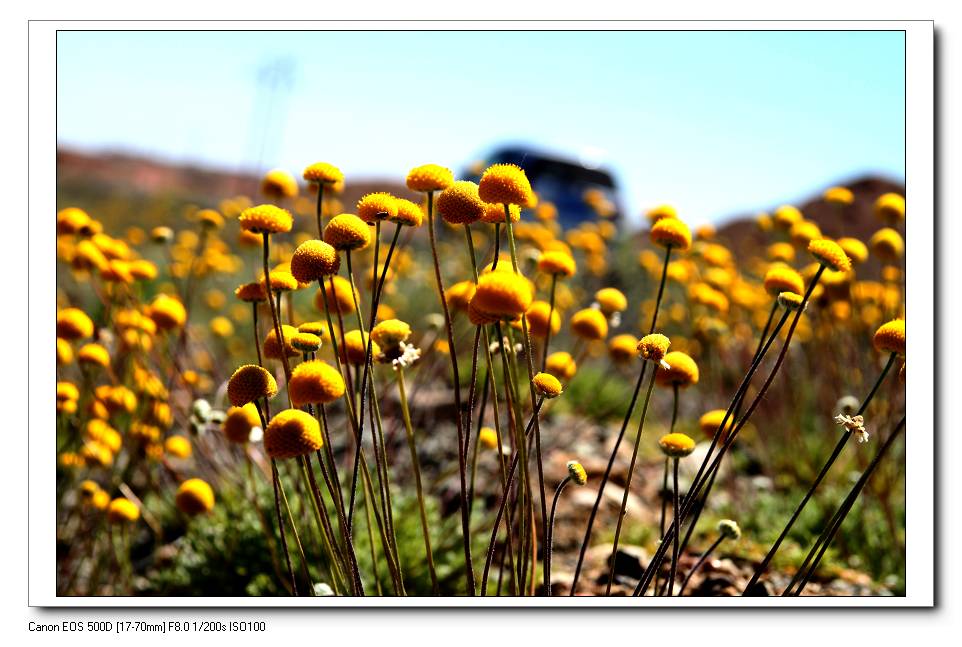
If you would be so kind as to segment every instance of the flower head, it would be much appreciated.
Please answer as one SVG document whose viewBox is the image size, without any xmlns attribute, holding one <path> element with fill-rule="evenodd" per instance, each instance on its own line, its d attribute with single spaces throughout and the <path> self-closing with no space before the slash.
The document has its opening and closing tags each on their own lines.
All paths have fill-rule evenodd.
<svg viewBox="0 0 962 647">
<path fill-rule="evenodd" d="M 905 198 L 899 194 L 893 193 L 886 193 L 879 197 L 874 204 L 874 210 L 877 217 L 887 223 L 894 224 L 904 220 L 905 218 Z"/>
<path fill-rule="evenodd" d="M 148 315 L 160 330 L 168 330 L 182 326 L 185 324 L 187 317 L 186 309 L 179 299 L 163 294 L 159 294 L 150 305 Z"/>
<path fill-rule="evenodd" d="M 680 351 L 668 352 L 664 357 L 664 362 L 668 364 L 669 368 L 662 364 L 656 371 L 656 382 L 663 386 L 674 386 L 685 387 L 697 384 L 699 377 L 698 366 L 690 356 Z"/>
<path fill-rule="evenodd" d="M 397 213 L 391 220 L 398 224 L 413 227 L 417 227 L 421 226 L 424 216 L 424 212 L 420 206 L 407 199 L 396 199 Z"/>
<path fill-rule="evenodd" d="M 226 438 L 232 443 L 243 444 L 250 440 L 253 429 L 260 427 L 261 421 L 256 408 L 253 403 L 248 403 L 241 406 L 233 406 L 228 409 L 221 428 Z"/>
<path fill-rule="evenodd" d="M 504 204 L 485 204 L 485 212 L 481 219 L 487 223 L 493 224 L 506 222 L 505 215 L 505 208 Z M 519 222 L 521 215 L 519 206 L 515 204 L 508 204 L 508 214 L 512 223 Z"/>
<path fill-rule="evenodd" d="M 720 534 L 727 539 L 738 540 L 741 536 L 741 529 L 735 521 L 728 519 L 723 519 L 718 522 L 717 528 Z"/>
<path fill-rule="evenodd" d="M 412 333 L 410 326 L 407 323 L 397 319 L 389 319 L 379 322 L 371 331 L 371 337 L 380 347 L 383 353 L 399 348 L 401 342 L 406 342 Z"/>
<path fill-rule="evenodd" d="M 476 284 L 472 281 L 461 281 L 452 285 L 445 290 L 445 299 L 449 307 L 459 310 L 466 310 L 468 307 L 476 291 Z"/>
<path fill-rule="evenodd" d="M 573 333 L 579 337 L 588 341 L 595 341 L 602 340 L 608 335 L 608 321 L 604 314 L 600 311 L 593 308 L 586 308 L 574 313 L 571 318 L 570 325 Z"/>
<path fill-rule="evenodd" d="M 823 199 L 828 203 L 840 206 L 846 206 L 852 204 L 854 200 L 854 196 L 851 190 L 845 187 L 839 186 L 833 186 L 823 192 Z"/>
<path fill-rule="evenodd" d="M 509 320 L 523 315 L 531 304 L 533 297 L 530 283 L 522 276 L 513 272 L 507 272 L 495 271 L 481 276 L 471 303 L 478 310 L 486 314 Z"/>
<path fill-rule="evenodd" d="M 307 167 L 303 172 L 303 179 L 309 183 L 320 184 L 336 184 L 344 181 L 344 175 L 337 167 L 325 162 L 317 162 Z"/>
<path fill-rule="evenodd" d="M 656 333 L 644 336 L 637 344 L 637 350 L 643 360 L 648 360 L 665 366 L 665 359 L 670 343 L 669 338 L 662 334 Z"/>
<path fill-rule="evenodd" d="M 281 359 L 281 354 L 282 350 L 277 338 L 276 330 L 272 327 L 268 334 L 265 338 L 263 344 L 263 350 L 265 357 L 272 359 Z M 292 345 L 293 338 L 298 334 L 298 330 L 292 326 L 286 325 L 281 325 L 281 333 L 283 337 L 283 350 L 288 357 L 295 357 L 300 355 L 300 351 Z"/>
<path fill-rule="evenodd" d="M 550 304 L 545 301 L 534 301 L 525 313 L 529 332 L 532 337 L 541 338 L 545 338 L 549 332 L 553 335 L 557 333 L 560 329 L 561 323 L 561 318 L 557 308 L 552 309 Z M 549 311 L 550 313 L 550 323 L 549 320 Z"/>
<path fill-rule="evenodd" d="M 56 230 L 58 235 L 79 233 L 90 221 L 90 217 L 84 210 L 74 207 L 67 207 L 56 214 Z"/>
<path fill-rule="evenodd" d="M 691 234 L 689 228 L 680 220 L 676 218 L 662 218 L 655 222 L 651 229 L 650 234 L 651 241 L 655 244 L 665 248 L 676 249 L 680 251 L 686 251 L 691 245 Z"/>
<path fill-rule="evenodd" d="M 629 362 L 639 355 L 638 345 L 639 341 L 634 335 L 625 333 L 617 335 L 611 338 L 608 343 L 608 354 L 612 361 L 617 364 L 624 364 Z"/>
<path fill-rule="evenodd" d="M 645 215 L 649 222 L 654 223 L 664 218 L 677 218 L 677 211 L 672 205 L 662 204 L 654 207 L 648 210 Z"/>
<path fill-rule="evenodd" d="M 326 404 L 338 399 L 344 394 L 345 384 L 341 374 L 333 367 L 321 360 L 311 360 L 300 364 L 293 370 L 288 388 L 293 406 L 298 407 L 310 404 Z"/>
<path fill-rule="evenodd" d="M 291 458 L 309 454 L 320 449 L 323 445 L 319 424 L 315 418 L 307 413 L 298 409 L 287 409 L 274 416 L 268 424 L 264 437 L 264 447 L 269 456 L 273 458 Z"/>
<path fill-rule="evenodd" d="M 365 195 L 357 202 L 357 214 L 360 219 L 369 224 L 373 224 L 379 221 L 396 219 L 398 210 L 397 199 L 389 193 L 383 192 L 378 192 Z"/>
<path fill-rule="evenodd" d="M 369 335 L 365 334 L 363 336 L 360 330 L 352 330 L 345 333 L 343 344 L 338 347 L 340 360 L 355 365 L 360 365 L 365 362 L 367 355 L 367 345 Z M 375 357 L 381 353 L 379 345 L 375 342 L 371 341 L 371 356 Z"/>
<path fill-rule="evenodd" d="M 831 269 L 841 272 L 848 272 L 851 268 L 851 261 L 840 246 L 834 241 L 827 239 L 817 239 L 811 241 L 808 246 L 808 251 L 823 265 Z"/>
<path fill-rule="evenodd" d="M 568 352 L 558 351 L 548 355 L 545 365 L 546 370 L 560 379 L 567 381 L 575 376 L 577 369 L 577 364 L 572 356 Z"/>
<path fill-rule="evenodd" d="M 722 430 L 722 423 L 725 422 L 727 411 L 723 409 L 715 409 L 707 412 L 702 415 L 699 420 L 699 426 L 701 430 L 707 437 L 712 438 L 720 432 L 719 442 L 724 442 L 728 434 L 735 425 L 735 421 L 734 416 L 729 416 L 724 428 Z"/>
<path fill-rule="evenodd" d="M 902 256 L 904 249 L 904 242 L 900 234 L 895 230 L 891 228 L 883 228 L 874 233 L 869 241 L 869 245 L 873 253 L 883 261 L 891 263 L 896 261 Z"/>
<path fill-rule="evenodd" d="M 478 440 L 481 445 L 488 449 L 497 449 L 498 446 L 497 431 L 489 427 L 482 427 L 480 431 Z"/>
<path fill-rule="evenodd" d="M 542 253 L 539 258 L 537 264 L 538 270 L 548 275 L 562 277 L 570 277 L 574 275 L 576 271 L 576 264 L 574 259 L 571 254 L 560 250 L 549 250 Z"/>
<path fill-rule="evenodd" d="M 366 248 L 371 243 L 371 235 L 368 225 L 360 218 L 353 214 L 344 213 L 333 217 L 327 225 L 324 231 L 324 240 L 337 250 L 356 250 Z"/>
<path fill-rule="evenodd" d="M 478 187 L 475 183 L 468 181 L 455 181 L 437 196 L 436 205 L 438 212 L 445 221 L 453 225 L 473 223 L 481 219 L 485 212 L 485 204 L 478 195 Z"/>
<path fill-rule="evenodd" d="M 232 375 L 228 382 L 227 394 L 229 400 L 234 407 L 241 407 L 262 398 L 272 398 L 277 392 L 278 387 L 274 378 L 266 369 L 256 365 L 244 365 L 237 369 Z"/>
<path fill-rule="evenodd" d="M 805 285 L 802 276 L 794 269 L 786 265 L 776 265 L 769 269 L 764 278 L 764 286 L 766 291 L 771 295 L 775 296 L 782 292 L 792 292 L 800 294 L 804 292 Z"/>
<path fill-rule="evenodd" d="M 234 292 L 235 296 L 239 299 L 246 302 L 264 302 L 267 298 L 267 293 L 264 284 L 260 280 L 240 285 Z"/>
<path fill-rule="evenodd" d="M 877 350 L 881 352 L 896 353 L 904 357 L 906 349 L 905 323 L 904 319 L 895 319 L 884 324 L 877 329 L 873 338 L 873 344 Z"/>
<path fill-rule="evenodd" d="M 77 355 L 78 362 L 86 364 L 90 364 L 102 367 L 108 367 L 110 364 L 110 356 L 106 348 L 99 344 L 95 343 L 89 343 L 80 348 Z"/>
<path fill-rule="evenodd" d="M 801 307 L 804 301 L 804 297 L 800 294 L 793 292 L 786 291 L 779 293 L 777 298 L 778 304 L 785 309 L 794 311 Z"/>
<path fill-rule="evenodd" d="M 262 204 L 244 210 L 238 218 L 240 225 L 243 230 L 258 234 L 265 234 L 284 233 L 290 231 L 293 225 L 293 217 L 287 210 L 268 204 Z"/>
<path fill-rule="evenodd" d="M 260 190 L 263 195 L 270 199 L 279 199 L 296 197 L 298 193 L 297 181 L 291 173 L 281 169 L 272 169 L 266 173 L 261 182 L 260 186 Z"/>
<path fill-rule="evenodd" d="M 137 521 L 140 516 L 140 511 L 137 505 L 125 498 L 117 498 L 111 501 L 107 509 L 107 518 L 110 523 L 131 523 Z"/>
<path fill-rule="evenodd" d="M 539 372 L 532 378 L 532 382 L 537 392 L 542 396 L 549 399 L 555 398 L 561 395 L 563 391 L 562 385 L 557 378 L 549 373 Z"/>
<path fill-rule="evenodd" d="M 625 296 L 620 290 L 610 287 L 599 289 L 595 294 L 594 298 L 600 309 L 606 316 L 610 317 L 616 313 L 622 312 L 628 308 L 627 300 Z"/>
<path fill-rule="evenodd" d="M 534 201 L 534 194 L 529 181 L 525 173 L 519 166 L 512 164 L 496 164 L 489 167 L 483 174 L 479 183 L 479 196 L 485 202 L 491 204 L 513 204 L 526 207 Z"/>
<path fill-rule="evenodd" d="M 298 331 L 291 340 L 291 344 L 294 348 L 303 353 L 314 352 L 318 351 L 322 344 L 322 338 L 314 334 Z"/>
<path fill-rule="evenodd" d="M 412 169 L 408 174 L 406 178 L 406 184 L 407 188 L 413 191 L 426 193 L 444 190 L 453 183 L 453 174 L 448 168 L 433 164 L 426 164 Z"/>
<path fill-rule="evenodd" d="M 337 274 L 340 267 L 340 258 L 335 248 L 328 243 L 320 240 L 308 240 L 298 246 L 291 257 L 290 266 L 291 273 L 299 283 L 310 283 L 326 276 Z"/>
<path fill-rule="evenodd" d="M 863 242 L 855 238 L 848 237 L 844 237 L 837 240 L 838 244 L 853 263 L 856 264 L 864 263 L 868 257 L 868 249 Z"/>
<path fill-rule="evenodd" d="M 582 464 L 576 461 L 568 461 L 566 464 L 570 480 L 580 486 L 586 485 L 587 481 L 587 474 L 585 469 Z"/>
<path fill-rule="evenodd" d="M 847 432 L 854 433 L 859 443 L 863 443 L 868 441 L 869 435 L 864 426 L 864 419 L 862 415 L 849 416 L 849 415 L 840 414 L 835 416 L 834 421 L 845 428 Z"/>
<path fill-rule="evenodd" d="M 185 514 L 192 516 L 210 512 L 214 508 L 215 498 L 213 490 L 207 482 L 198 478 L 191 478 L 181 483 L 175 495 L 175 502 L 178 509 Z"/>
<path fill-rule="evenodd" d="M 668 456 L 674 458 L 684 457 L 692 453 L 695 447 L 695 441 L 683 433 L 675 432 L 663 436 L 659 441 L 659 445 L 664 453 Z"/>
<path fill-rule="evenodd" d="M 94 328 L 93 322 L 88 315 L 78 308 L 66 308 L 57 312 L 56 331 L 57 337 L 69 340 L 77 340 L 89 337 L 93 334 Z"/>
</svg>

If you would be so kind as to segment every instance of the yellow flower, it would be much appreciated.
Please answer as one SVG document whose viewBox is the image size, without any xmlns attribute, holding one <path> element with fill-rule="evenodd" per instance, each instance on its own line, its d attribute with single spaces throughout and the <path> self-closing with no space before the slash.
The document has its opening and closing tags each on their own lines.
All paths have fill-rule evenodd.
<svg viewBox="0 0 962 647">
<path fill-rule="evenodd" d="M 306 322 L 298 326 L 298 331 L 301 333 L 305 333 L 314 335 L 321 339 L 322 343 L 331 343 L 331 333 L 326 322 L 318 321 Z"/>
<path fill-rule="evenodd" d="M 873 344 L 877 350 L 881 352 L 896 353 L 904 357 L 905 355 L 905 321 L 902 319 L 895 319 L 884 324 L 878 328 L 874 335 Z"/>
<path fill-rule="evenodd" d="M 650 232 L 650 238 L 653 243 L 662 247 L 684 251 L 688 249 L 691 245 L 691 235 L 688 227 L 682 221 L 675 218 L 662 218 L 654 223 Z"/>
<path fill-rule="evenodd" d="M 723 409 L 715 409 L 707 412 L 700 417 L 699 422 L 699 426 L 702 432 L 710 438 L 713 438 L 720 429 L 722 424 L 725 419 L 727 411 Z M 728 420 L 725 425 L 722 435 L 719 439 L 719 442 L 724 442 L 728 434 L 735 425 L 734 416 L 728 416 Z"/>
<path fill-rule="evenodd" d="M 417 227 L 421 226 L 424 216 L 424 212 L 420 206 L 408 200 L 400 198 L 396 200 L 397 208 L 397 214 L 389 220 L 398 224 L 413 227 Z"/>
<path fill-rule="evenodd" d="M 244 365 L 237 369 L 232 375 L 228 382 L 228 387 L 227 391 L 229 400 L 233 406 L 240 407 L 261 398 L 272 398 L 277 392 L 277 385 L 273 376 L 265 369 L 256 365 Z"/>
<path fill-rule="evenodd" d="M 584 486 L 587 482 L 587 474 L 585 469 L 582 464 L 576 461 L 569 461 L 566 465 L 570 479 L 579 486 Z"/>
<path fill-rule="evenodd" d="M 370 334 L 374 342 L 384 351 L 389 351 L 398 348 L 401 342 L 406 342 L 409 338 L 412 332 L 410 326 L 406 323 L 397 319 L 388 319 L 381 322 L 374 326 Z"/>
<path fill-rule="evenodd" d="M 439 214 L 447 222 L 454 225 L 463 224 L 470 224 L 480 220 L 485 213 L 485 204 L 478 195 L 478 187 L 475 183 L 468 181 L 456 181 L 446 188 L 437 196 L 436 205 Z"/>
<path fill-rule="evenodd" d="M 527 321 L 529 333 L 532 337 L 543 338 L 547 336 L 550 326 L 550 331 L 552 335 L 556 334 L 560 329 L 561 321 L 560 315 L 557 308 L 552 309 L 549 303 L 545 301 L 534 301 L 528 309 L 525 314 Z M 549 327 L 549 311 L 551 319 Z"/>
<path fill-rule="evenodd" d="M 263 343 L 263 352 L 265 357 L 272 359 L 281 359 L 281 349 L 277 337 L 276 331 L 272 326 Z M 301 353 L 292 344 L 292 340 L 298 333 L 297 329 L 288 325 L 282 325 L 281 330 L 284 346 L 284 351 L 288 357 L 296 357 Z"/>
<path fill-rule="evenodd" d="M 864 263 L 868 257 L 868 249 L 864 243 L 857 239 L 849 237 L 845 237 L 837 240 L 838 244 L 853 263 L 858 264 Z"/>
<path fill-rule="evenodd" d="M 796 310 L 801 306 L 804 299 L 802 295 L 790 291 L 780 292 L 777 298 L 778 304 L 782 307 L 788 310 Z"/>
<path fill-rule="evenodd" d="M 271 199 L 279 199 L 296 197 L 298 193 L 298 188 L 296 180 L 293 175 L 288 172 L 281 169 L 272 169 L 266 173 L 260 184 L 260 189 L 262 194 Z"/>
<path fill-rule="evenodd" d="M 840 246 L 832 240 L 826 239 L 812 240 L 808 246 L 808 251 L 822 264 L 834 270 L 842 272 L 848 272 L 851 268 L 851 261 Z"/>
<path fill-rule="evenodd" d="M 290 231 L 293 225 L 293 218 L 287 210 L 268 204 L 263 204 L 243 210 L 238 219 L 242 229 L 256 234 L 266 234 L 284 233 Z"/>
<path fill-rule="evenodd" d="M 618 312 L 622 312 L 627 309 L 627 300 L 624 294 L 620 291 L 614 288 L 603 288 L 597 291 L 594 296 L 595 300 L 604 314 L 609 317 L 613 314 Z"/>
<path fill-rule="evenodd" d="M 56 342 L 56 349 L 57 365 L 67 365 L 73 362 L 74 357 L 73 354 L 73 350 L 68 341 L 58 336 Z"/>
<path fill-rule="evenodd" d="M 288 271 L 276 268 L 270 271 L 270 292 L 286 292 L 298 289 L 299 284 L 296 278 Z M 265 277 L 262 277 L 262 283 Z M 265 289 L 268 287 L 265 284 Z"/>
<path fill-rule="evenodd" d="M 163 244 L 171 242 L 174 237 L 174 232 L 170 227 L 160 226 L 152 229 L 150 233 L 150 238 L 154 243 Z"/>
<path fill-rule="evenodd" d="M 265 302 L 267 297 L 265 287 L 263 283 L 259 281 L 255 281 L 241 285 L 235 289 L 234 293 L 237 298 L 246 302 Z"/>
<path fill-rule="evenodd" d="M 79 233 L 90 221 L 89 215 L 81 209 L 74 207 L 67 207 L 57 213 L 56 220 L 56 230 L 58 235 L 71 234 Z"/>
<path fill-rule="evenodd" d="M 571 254 L 563 251 L 559 251 L 549 250 L 542 253 L 538 260 L 537 266 L 538 270 L 548 275 L 564 277 L 570 277 L 574 275 L 576 271 L 576 264 Z"/>
<path fill-rule="evenodd" d="M 306 333 L 298 331 L 293 337 L 291 341 L 292 347 L 303 353 L 314 352 L 320 349 L 322 342 L 321 338 L 316 335 L 310 333 Z"/>
<path fill-rule="evenodd" d="M 189 458 L 192 454 L 192 447 L 190 441 L 183 436 L 176 435 L 168 437 L 163 445 L 166 453 L 177 458 L 184 459 Z"/>
<path fill-rule="evenodd" d="M 486 314 L 509 320 L 522 315 L 529 307 L 533 299 L 532 289 L 529 282 L 522 276 L 510 271 L 496 271 L 481 276 L 474 296 L 471 301 L 471 305 L 478 310 Z"/>
<path fill-rule="evenodd" d="M 398 210 L 397 199 L 389 193 L 383 192 L 376 192 L 364 196 L 357 202 L 357 214 L 360 219 L 366 223 L 373 224 L 380 220 L 391 220 L 396 219 Z"/>
<path fill-rule="evenodd" d="M 224 218 L 220 213 L 212 209 L 203 209 L 197 212 L 196 217 L 203 227 L 210 229 L 219 229 L 223 227 L 224 223 Z"/>
<path fill-rule="evenodd" d="M 319 240 L 308 240 L 298 246 L 291 257 L 290 266 L 291 273 L 299 283 L 310 283 L 323 277 L 336 274 L 340 267 L 340 258 L 335 249 L 329 243 Z"/>
<path fill-rule="evenodd" d="M 81 363 L 92 364 L 104 367 L 110 366 L 110 357 L 106 348 L 99 344 L 93 343 L 82 346 L 78 352 L 78 361 Z"/>
<path fill-rule="evenodd" d="M 452 184 L 453 180 L 453 174 L 449 169 L 435 164 L 426 164 L 412 169 L 408 174 L 406 178 L 406 187 L 412 191 L 425 193 L 437 191 L 442 191 Z"/>
<path fill-rule="evenodd" d="M 219 316 L 211 319 L 209 326 L 214 335 L 223 338 L 227 338 L 232 336 L 234 332 L 234 327 L 231 321 L 227 317 Z"/>
<path fill-rule="evenodd" d="M 577 370 L 577 364 L 573 358 L 569 353 L 562 351 L 558 351 L 548 355 L 545 365 L 545 370 L 562 380 L 568 381 L 573 378 Z"/>
<path fill-rule="evenodd" d="M 505 223 L 505 209 L 503 204 L 485 204 L 485 211 L 481 218 L 484 222 L 492 224 L 499 223 Z M 512 223 L 520 222 L 520 207 L 515 204 L 509 204 L 508 211 Z"/>
<path fill-rule="evenodd" d="M 303 172 L 303 179 L 309 183 L 318 184 L 334 184 L 344 182 L 344 175 L 337 167 L 325 162 L 317 162 L 307 167 Z"/>
<path fill-rule="evenodd" d="M 874 210 L 877 217 L 887 223 L 894 224 L 904 220 L 905 218 L 905 200 L 903 196 L 895 193 L 886 193 L 879 197 L 874 204 Z"/>
<path fill-rule="evenodd" d="M 617 364 L 626 363 L 637 357 L 639 353 L 638 346 L 639 341 L 634 335 L 628 334 L 622 334 L 612 337 L 608 344 L 608 353 L 613 362 Z"/>
<path fill-rule="evenodd" d="M 604 314 L 599 310 L 592 308 L 586 308 L 577 312 L 571 317 L 570 324 L 573 333 L 579 337 L 589 341 L 596 341 L 604 339 L 608 333 L 608 322 Z"/>
<path fill-rule="evenodd" d="M 665 335 L 658 333 L 653 333 L 643 337 L 637 344 L 637 350 L 643 360 L 648 360 L 657 363 L 662 363 L 667 353 L 671 342 Z"/>
<path fill-rule="evenodd" d="M 694 385 L 699 381 L 699 373 L 698 366 L 690 356 L 680 350 L 667 353 L 664 357 L 664 361 L 671 368 L 666 368 L 663 364 L 657 369 L 656 382 L 663 386 L 671 386 L 676 385 L 683 387 Z"/>
<path fill-rule="evenodd" d="M 794 223 L 799 221 L 804 218 L 803 214 L 796 207 L 789 205 L 782 205 L 775 210 L 773 218 L 775 224 L 784 229 L 789 229 Z"/>
<path fill-rule="evenodd" d="M 491 204 L 513 204 L 521 206 L 527 206 L 534 201 L 534 195 L 529 181 L 524 171 L 518 166 L 511 164 L 496 164 L 489 167 L 482 176 L 479 183 L 479 196 L 485 202 Z"/>
<path fill-rule="evenodd" d="M 478 309 L 473 299 L 468 304 L 467 310 L 468 318 L 472 325 L 477 326 L 482 326 L 492 324 L 503 320 L 499 316 L 484 312 Z M 439 343 L 443 341 L 446 345 L 448 343 L 443 340 L 439 340 Z"/>
<path fill-rule="evenodd" d="M 288 389 L 294 406 L 299 407 L 309 404 L 326 404 L 338 399 L 344 394 L 345 384 L 341 375 L 335 368 L 320 359 L 300 363 L 293 371 Z"/>
<path fill-rule="evenodd" d="M 794 261 L 795 257 L 795 249 L 791 244 L 784 242 L 775 242 L 767 248 L 767 256 L 769 260 L 790 263 Z"/>
<path fill-rule="evenodd" d="M 361 330 L 352 330 L 345 333 L 343 345 L 338 346 L 339 356 L 341 360 L 355 365 L 360 365 L 365 362 L 367 349 L 368 338 L 368 334 L 362 335 Z M 371 356 L 375 357 L 380 354 L 381 350 L 378 344 L 372 340 L 371 343 Z"/>
<path fill-rule="evenodd" d="M 650 209 L 645 213 L 646 217 L 652 224 L 664 218 L 677 218 L 677 211 L 673 206 L 665 204 L 656 206 Z"/>
<path fill-rule="evenodd" d="M 561 395 L 563 390 L 561 384 L 555 376 L 549 373 L 543 372 L 539 372 L 531 379 L 537 392 L 545 398 L 550 399 L 555 398 Z"/>
<path fill-rule="evenodd" d="M 117 498 L 111 501 L 107 509 L 107 518 L 109 522 L 114 523 L 134 522 L 138 520 L 140 516 L 140 511 L 136 504 L 125 498 Z"/>
<path fill-rule="evenodd" d="M 479 433 L 479 438 L 478 440 L 481 445 L 488 449 L 497 449 L 498 443 L 496 430 L 489 427 L 482 427 Z"/>
<path fill-rule="evenodd" d="M 319 449 L 323 446 L 319 425 L 316 419 L 307 413 L 297 409 L 287 409 L 274 416 L 269 423 L 264 435 L 264 447 L 269 456 L 273 458 L 293 458 L 298 456 L 307 455 Z"/>
<path fill-rule="evenodd" d="M 902 256 L 904 249 L 904 242 L 901 236 L 896 230 L 889 228 L 884 228 L 879 230 L 870 238 L 869 243 L 873 253 L 885 262 L 895 262 Z"/>
<path fill-rule="evenodd" d="M 811 240 L 822 238 L 821 230 L 815 222 L 806 220 L 800 220 L 793 223 L 789 230 L 789 235 L 794 243 L 802 247 L 806 246 Z"/>
<path fill-rule="evenodd" d="M 371 243 L 371 234 L 368 226 L 364 221 L 354 214 L 343 213 L 331 219 L 324 231 L 324 240 L 337 250 L 356 250 L 366 248 Z"/>
<path fill-rule="evenodd" d="M 235 406 L 228 408 L 222 427 L 222 431 L 229 441 L 240 444 L 246 443 L 250 439 L 251 431 L 256 427 L 260 427 L 261 421 L 256 408 L 251 402 L 239 407 Z"/>
<path fill-rule="evenodd" d="M 191 478 L 181 483 L 175 495 L 175 503 L 180 511 L 191 516 L 209 512 L 214 508 L 215 498 L 213 490 L 207 482 L 198 478 Z"/>
<path fill-rule="evenodd" d="M 160 330 L 168 330 L 179 327 L 184 325 L 187 319 L 187 312 L 180 300 L 176 298 L 163 294 L 159 294 L 153 301 L 149 307 L 148 315 Z"/>
<path fill-rule="evenodd" d="M 668 456 L 674 458 L 684 457 L 692 453 L 695 448 L 695 441 L 688 436 L 682 433 L 675 432 L 663 436 L 659 441 L 659 445 L 664 453 Z"/>
<path fill-rule="evenodd" d="M 91 319 L 82 310 L 75 308 L 66 308 L 57 312 L 56 331 L 57 337 L 69 340 L 77 340 L 89 337 L 93 334 L 94 329 L 94 325 Z"/>
<path fill-rule="evenodd" d="M 101 490 L 100 485 L 89 479 L 81 482 L 78 488 L 79 490 L 80 496 L 84 501 L 90 502 L 95 494 Z"/>
<path fill-rule="evenodd" d="M 339 276 L 332 276 L 333 288 L 331 279 L 324 282 L 324 293 L 326 294 L 328 306 L 333 313 L 348 314 L 353 313 L 355 308 L 355 301 L 359 296 L 349 280 Z M 315 304 L 319 311 L 324 311 L 324 302 L 319 290 L 315 299 Z"/>
<path fill-rule="evenodd" d="M 445 292 L 445 299 L 449 307 L 460 310 L 466 310 L 468 307 L 476 291 L 476 287 L 473 281 L 460 281 L 450 286 Z"/>
<path fill-rule="evenodd" d="M 764 280 L 764 286 L 766 291 L 773 296 L 786 291 L 798 293 L 803 293 L 805 285 L 802 276 L 792 268 L 784 265 L 774 265 L 766 274 Z"/>
<path fill-rule="evenodd" d="M 823 194 L 823 199 L 828 203 L 841 206 L 846 206 L 852 204 L 854 201 L 854 196 L 851 190 L 845 187 L 839 186 L 834 186 L 825 190 Z"/>
</svg>

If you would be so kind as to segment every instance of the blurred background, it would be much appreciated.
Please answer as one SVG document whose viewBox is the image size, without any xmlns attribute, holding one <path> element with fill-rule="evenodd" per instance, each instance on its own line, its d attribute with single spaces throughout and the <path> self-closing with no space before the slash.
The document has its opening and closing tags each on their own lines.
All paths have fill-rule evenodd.
<svg viewBox="0 0 962 647">
<path fill-rule="evenodd" d="M 482 162 L 506 160 L 546 164 L 558 183 L 570 183 L 578 169 L 601 174 L 574 178 L 598 180 L 628 224 L 640 224 L 643 210 L 668 201 L 689 224 L 717 223 L 806 199 L 837 183 L 857 188 L 867 182 L 904 183 L 904 36 L 902 32 L 179 32 L 62 32 L 58 34 L 58 162 L 60 195 L 78 198 L 98 188 L 109 193 L 179 191 L 195 199 L 253 191 L 263 171 L 279 166 L 295 173 L 317 159 L 338 164 L 351 182 L 400 185 L 407 170 L 426 161 L 445 165 L 466 177 Z"/>
</svg>

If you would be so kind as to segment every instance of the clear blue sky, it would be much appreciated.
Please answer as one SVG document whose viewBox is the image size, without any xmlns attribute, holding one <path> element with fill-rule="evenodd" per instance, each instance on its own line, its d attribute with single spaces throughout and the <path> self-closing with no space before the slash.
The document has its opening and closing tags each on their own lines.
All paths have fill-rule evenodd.
<svg viewBox="0 0 962 647">
<path fill-rule="evenodd" d="M 227 168 L 252 167 L 258 156 L 250 124 L 273 122 L 262 166 L 286 168 L 296 173 L 313 161 L 330 161 L 352 178 L 403 177 L 412 166 L 432 161 L 459 170 L 497 143 L 523 141 L 554 151 L 599 158 L 615 172 L 623 187 L 626 205 L 633 215 L 656 203 L 671 202 L 692 225 L 799 200 L 829 185 L 869 172 L 904 181 L 904 36 L 899 32 L 146 32 L 61 32 L 58 37 L 58 143 L 90 150 L 121 150 Z M 292 61 L 292 87 L 266 120 L 265 92 L 256 93 L 259 67 L 278 58 Z"/>
</svg>

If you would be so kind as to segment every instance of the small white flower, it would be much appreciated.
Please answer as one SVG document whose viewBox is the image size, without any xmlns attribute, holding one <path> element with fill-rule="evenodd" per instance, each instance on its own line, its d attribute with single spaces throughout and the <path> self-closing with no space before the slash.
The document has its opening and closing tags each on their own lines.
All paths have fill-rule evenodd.
<svg viewBox="0 0 962 647">
<path fill-rule="evenodd" d="M 843 426 L 850 432 L 854 432 L 859 443 L 863 443 L 868 441 L 869 435 L 864 426 L 864 418 L 860 415 L 852 416 L 841 414 L 837 414 L 834 419 L 836 423 Z"/>
<path fill-rule="evenodd" d="M 402 352 L 401 356 L 391 362 L 394 370 L 402 369 L 411 365 L 419 359 L 421 355 L 421 350 L 413 345 L 402 341 L 400 344 L 400 348 Z"/>
<path fill-rule="evenodd" d="M 259 426 L 255 426 L 251 428 L 249 436 L 249 442 L 256 443 L 263 441 L 263 429 Z"/>
<path fill-rule="evenodd" d="M 523 350 L 523 344 L 517 342 L 514 346 L 514 353 L 516 356 L 520 356 L 522 354 Z"/>
<path fill-rule="evenodd" d="M 663 359 L 662 358 L 659 362 L 660 366 L 664 368 L 666 370 L 670 370 L 671 366 Z"/>
<path fill-rule="evenodd" d="M 590 308 L 597 310 L 598 310 L 602 309 L 599 303 L 600 302 L 594 301 L 590 304 Z"/>
<path fill-rule="evenodd" d="M 490 343 L 489 348 L 489 352 L 492 354 L 498 353 L 500 350 L 500 346 L 499 342 L 495 341 L 494 341 Z"/>
<path fill-rule="evenodd" d="M 620 326 L 621 322 L 621 313 L 616 311 L 616 312 L 612 313 L 609 319 L 609 323 L 611 327 L 616 328 Z"/>
</svg>

